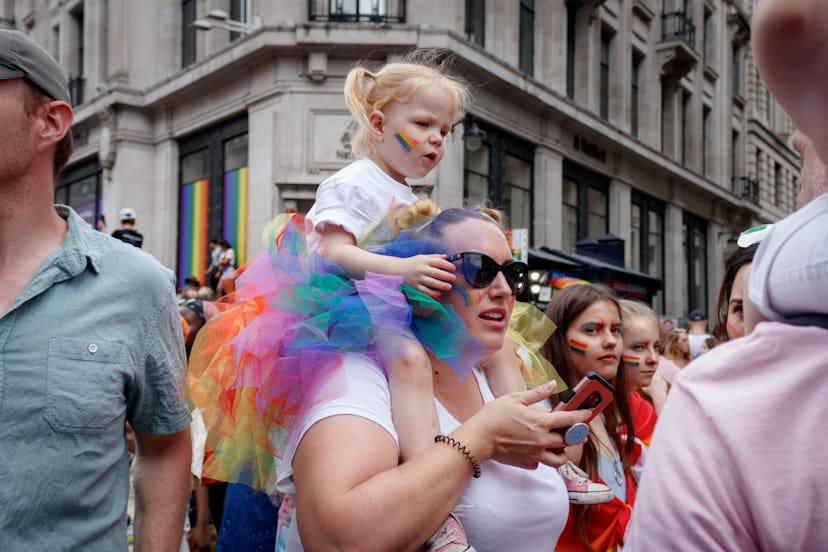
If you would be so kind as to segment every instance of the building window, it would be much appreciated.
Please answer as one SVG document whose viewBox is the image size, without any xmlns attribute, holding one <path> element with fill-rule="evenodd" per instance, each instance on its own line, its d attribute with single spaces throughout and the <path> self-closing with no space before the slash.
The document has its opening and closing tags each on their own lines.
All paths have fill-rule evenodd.
<svg viewBox="0 0 828 552">
<path fill-rule="evenodd" d="M 664 235 L 664 203 L 637 191 L 633 191 L 632 198 L 632 230 L 631 238 L 632 268 L 648 274 L 665 282 L 664 253 L 665 242 Z M 660 313 L 664 313 L 664 287 L 653 298 L 653 308 Z"/>
<path fill-rule="evenodd" d="M 690 102 L 691 94 L 685 90 L 682 93 L 681 120 L 681 161 L 682 165 L 687 165 L 690 135 L 689 130 L 689 120 Z"/>
<path fill-rule="evenodd" d="M 504 177 L 501 204 L 508 214 L 511 227 L 516 228 L 530 228 L 532 218 L 531 205 L 532 185 L 532 165 L 528 160 L 506 153 L 504 157 Z"/>
<path fill-rule="evenodd" d="M 208 240 L 213 237 L 220 237 L 228 240 L 235 251 L 237 264 L 244 263 L 247 257 L 248 167 L 248 149 L 247 118 L 232 121 L 180 141 L 180 156 L 179 223 L 177 272 L 180 283 L 188 276 L 202 277 L 209 263 L 207 247 Z"/>
<path fill-rule="evenodd" d="M 702 172 L 703 176 L 707 177 L 709 168 L 708 163 L 708 149 L 713 142 L 712 130 L 711 126 L 712 116 L 711 117 L 712 110 L 706 106 L 703 108 L 702 131 Z"/>
<path fill-rule="evenodd" d="M 563 206 L 562 213 L 563 247 L 569 251 L 575 251 L 578 238 L 578 184 L 575 180 L 564 177 L 563 182 Z"/>
<path fill-rule="evenodd" d="M 707 276 L 707 255 L 706 244 L 707 224 L 705 220 L 685 211 L 684 216 L 684 246 L 687 270 L 687 295 L 688 301 L 686 308 L 688 313 L 694 309 L 700 308 L 705 310 L 708 303 L 706 274 Z"/>
<path fill-rule="evenodd" d="M 466 0 L 466 36 L 469 41 L 482 47 L 486 44 L 484 42 L 485 36 L 485 0 Z"/>
<path fill-rule="evenodd" d="M 405 1 L 377 0 L 310 0 L 308 4 L 308 16 L 310 21 L 352 22 L 369 23 L 405 23 Z"/>
<path fill-rule="evenodd" d="M 575 4 L 567 3 L 566 11 L 567 19 L 566 42 L 566 94 L 569 99 L 574 99 L 575 95 L 575 68 L 576 52 L 577 8 Z"/>
<path fill-rule="evenodd" d="M 733 129 L 731 137 L 731 175 L 733 178 L 744 175 L 741 174 L 741 167 L 739 162 L 740 158 L 739 154 L 740 136 L 739 132 Z"/>
<path fill-rule="evenodd" d="M 608 233 L 608 200 L 609 180 L 585 168 L 570 162 L 565 162 L 563 172 L 564 192 L 564 247 L 569 247 L 569 251 L 575 251 L 575 242 L 588 237 L 596 239 Z M 569 227 L 574 207 L 574 232 Z"/>
<path fill-rule="evenodd" d="M 477 120 L 478 126 L 486 132 L 486 137 L 480 148 L 474 151 L 466 151 L 464 162 L 464 199 L 471 203 L 480 203 L 488 200 L 496 207 L 504 211 L 512 228 L 531 228 L 534 150 L 531 145 Z"/>
<path fill-rule="evenodd" d="M 534 33 L 535 21 L 534 0 L 520 0 L 519 27 L 519 68 L 529 75 L 533 75 L 534 69 Z"/>
<path fill-rule="evenodd" d="M 464 161 L 464 198 L 474 204 L 480 204 L 486 201 L 489 196 L 490 162 L 490 150 L 489 145 L 484 143 L 479 148 L 474 151 L 466 150 Z"/>
<path fill-rule="evenodd" d="M 785 207 L 782 205 L 784 198 L 784 175 L 782 167 L 780 164 L 775 162 L 774 165 L 774 202 L 777 207 Z"/>
<path fill-rule="evenodd" d="M 196 61 L 196 29 L 193 25 L 196 19 L 196 0 L 183 0 L 182 5 L 182 67 L 187 67 Z"/>
<path fill-rule="evenodd" d="M 99 162 L 92 162 L 76 167 L 71 167 L 60 174 L 55 190 L 55 203 L 67 205 L 73 208 L 78 214 L 82 218 L 94 228 L 101 214 L 101 178 L 102 170 Z M 114 222 L 108 221 L 111 226 Z"/>
<path fill-rule="evenodd" d="M 78 106 L 84 102 L 85 73 L 84 60 L 85 43 L 84 30 L 84 17 L 83 4 L 79 4 L 78 8 L 70 13 L 72 21 L 70 39 L 74 42 L 74 47 L 70 53 L 70 63 L 69 72 L 71 76 L 68 81 L 71 102 L 73 106 Z"/>
<path fill-rule="evenodd" d="M 587 229 L 587 236 L 597 239 L 607 233 L 608 223 L 608 207 L 607 202 L 608 194 L 603 190 L 593 187 L 587 187 L 587 202 L 586 206 L 588 220 Z"/>
<path fill-rule="evenodd" d="M 631 102 L 630 127 L 632 136 L 638 137 L 639 133 L 639 117 L 640 95 L 640 73 L 643 57 L 634 52 L 632 59 L 631 86 Z"/>
<path fill-rule="evenodd" d="M 712 52 L 715 52 L 715 43 L 713 31 L 713 21 L 712 12 L 705 10 L 704 13 L 703 28 L 702 30 L 703 34 L 702 55 L 704 65 L 710 65 L 713 58 Z"/>
<path fill-rule="evenodd" d="M 734 44 L 732 50 L 732 93 L 735 95 L 742 95 L 741 82 L 741 77 L 742 65 L 741 61 L 742 55 L 742 47 Z"/>
<path fill-rule="evenodd" d="M 249 4 L 249 0 L 231 0 L 230 5 L 230 20 L 246 23 L 250 23 L 250 16 L 247 12 Z M 230 40 L 234 41 L 242 37 L 243 33 L 235 31 L 230 31 Z"/>
<path fill-rule="evenodd" d="M 600 59 L 600 104 L 599 109 L 600 117 L 606 120 L 609 118 L 609 91 L 610 69 L 610 59 L 612 35 L 606 31 L 602 31 L 601 36 Z"/>
</svg>

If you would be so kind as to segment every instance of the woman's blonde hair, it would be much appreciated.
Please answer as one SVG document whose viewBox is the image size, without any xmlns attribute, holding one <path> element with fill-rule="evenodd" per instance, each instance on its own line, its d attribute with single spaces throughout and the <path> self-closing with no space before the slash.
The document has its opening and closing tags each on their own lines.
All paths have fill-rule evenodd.
<svg viewBox="0 0 828 552">
<path fill-rule="evenodd" d="M 691 360 L 689 352 L 685 354 L 678 349 L 678 337 L 680 333 L 687 333 L 687 330 L 683 328 L 678 328 L 678 329 L 666 332 L 662 349 L 663 351 L 663 356 L 672 361 L 679 359 L 689 362 Z"/>
<path fill-rule="evenodd" d="M 622 321 L 622 334 L 627 320 L 635 318 L 648 318 L 653 322 L 659 330 L 660 339 L 663 339 L 663 330 L 657 314 L 647 305 L 641 301 L 626 299 L 619 299 Z"/>
<path fill-rule="evenodd" d="M 404 57 L 403 61 L 387 64 L 374 74 L 363 66 L 354 67 L 348 74 L 345 83 L 344 94 L 346 103 L 357 124 L 350 137 L 352 151 L 356 158 L 373 155 L 375 144 L 371 139 L 369 116 L 374 111 L 383 111 L 393 102 L 409 102 L 421 88 L 428 86 L 440 87 L 450 96 L 454 104 L 455 122 L 459 121 L 465 114 L 471 102 L 471 96 L 468 84 L 458 77 L 451 75 L 447 70 L 448 62 L 443 52 L 436 50 L 415 50 Z"/>
<path fill-rule="evenodd" d="M 393 218 L 394 225 L 398 231 L 410 229 L 425 221 L 427 226 L 432 226 L 429 230 L 432 235 L 442 235 L 442 229 L 446 226 L 458 223 L 466 219 L 473 218 L 488 221 L 498 226 L 501 230 L 505 230 L 505 216 L 503 212 L 488 205 L 467 205 L 461 208 L 441 209 L 432 199 L 426 198 L 417 201 L 413 204 L 397 211 Z"/>
</svg>

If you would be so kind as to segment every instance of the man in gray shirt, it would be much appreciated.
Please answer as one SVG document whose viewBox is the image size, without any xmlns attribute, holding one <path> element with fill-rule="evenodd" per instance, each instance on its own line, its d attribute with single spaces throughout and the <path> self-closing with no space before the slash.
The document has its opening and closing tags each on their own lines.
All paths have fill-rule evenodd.
<svg viewBox="0 0 828 552">
<path fill-rule="evenodd" d="M 0 30 L 0 126 L 4 136 L 0 153 L 0 439 L 0 547 L 4 550 L 125 550 L 128 459 L 124 435 L 125 420 L 130 422 L 136 434 L 137 458 L 134 481 L 136 493 L 135 550 L 170 551 L 179 549 L 189 487 L 190 444 L 183 344 L 172 273 L 146 253 L 93 230 L 70 207 L 53 205 L 53 182 L 73 151 L 70 127 L 73 116 L 64 74 L 48 53 L 17 31 Z"/>
</svg>

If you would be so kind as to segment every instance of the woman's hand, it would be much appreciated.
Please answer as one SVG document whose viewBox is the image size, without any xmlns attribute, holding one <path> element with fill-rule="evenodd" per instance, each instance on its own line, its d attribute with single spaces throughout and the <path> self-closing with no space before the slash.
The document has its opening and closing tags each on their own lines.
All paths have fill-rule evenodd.
<svg viewBox="0 0 828 552">
<path fill-rule="evenodd" d="M 509 465 L 531 469 L 535 469 L 541 463 L 557 468 L 568 460 L 564 451 L 566 447 L 562 433 L 556 430 L 565 428 L 588 419 L 590 411 L 553 412 L 535 404 L 550 397 L 555 391 L 555 383 L 551 382 L 531 390 L 505 395 L 487 404 L 456 431 L 463 434 L 461 442 L 469 441 L 471 449 L 479 461 L 490 459 Z M 473 431 L 474 435 L 465 436 Z"/>
</svg>

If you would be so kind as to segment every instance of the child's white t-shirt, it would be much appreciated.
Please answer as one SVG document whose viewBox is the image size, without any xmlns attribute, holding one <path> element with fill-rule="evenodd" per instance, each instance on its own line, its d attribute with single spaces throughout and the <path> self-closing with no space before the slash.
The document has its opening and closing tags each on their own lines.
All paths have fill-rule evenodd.
<svg viewBox="0 0 828 552">
<path fill-rule="evenodd" d="M 316 194 L 315 202 L 305 217 L 308 247 L 308 253 L 314 252 L 319 248 L 320 232 L 328 225 L 340 226 L 355 237 L 356 242 L 360 241 L 375 222 L 389 214 L 392 209 L 412 205 L 418 198 L 408 185 L 396 181 L 369 159 L 359 159 L 339 171 L 321 183 Z M 382 243 L 389 241 L 393 236 L 378 236 L 372 236 L 373 240 Z"/>
</svg>

